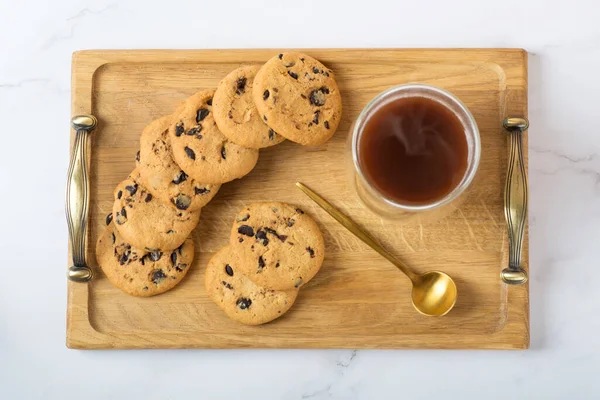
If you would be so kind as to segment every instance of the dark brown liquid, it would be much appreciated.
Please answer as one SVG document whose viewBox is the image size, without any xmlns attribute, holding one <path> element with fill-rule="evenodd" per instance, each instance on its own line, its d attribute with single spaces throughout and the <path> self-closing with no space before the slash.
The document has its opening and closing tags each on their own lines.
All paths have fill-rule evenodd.
<svg viewBox="0 0 600 400">
<path fill-rule="evenodd" d="M 399 203 L 415 205 L 431 203 L 441 199 L 453 190 L 461 181 L 467 168 L 468 148 L 464 127 L 454 113 L 436 101 L 421 97 L 410 97 L 393 101 L 379 109 L 366 123 L 359 144 L 359 160 L 366 179 L 384 196 Z"/>
</svg>

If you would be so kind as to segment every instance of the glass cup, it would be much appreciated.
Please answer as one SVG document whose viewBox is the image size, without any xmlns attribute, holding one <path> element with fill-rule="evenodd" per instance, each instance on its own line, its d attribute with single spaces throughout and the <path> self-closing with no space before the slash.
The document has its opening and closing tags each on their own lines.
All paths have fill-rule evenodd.
<svg viewBox="0 0 600 400">
<path fill-rule="evenodd" d="M 444 217 L 456 209 L 465 198 L 464 194 L 476 175 L 481 155 L 481 145 L 478 127 L 472 115 L 465 105 L 455 96 L 447 91 L 433 86 L 422 84 L 407 84 L 391 88 L 381 93 L 368 103 L 351 126 L 347 144 L 348 161 L 351 186 L 363 203 L 375 213 L 386 219 L 411 220 L 418 216 L 420 222 Z M 367 179 L 360 162 L 360 140 L 367 122 L 382 107 L 396 100 L 410 97 L 424 97 L 442 104 L 458 118 L 463 126 L 468 148 L 467 165 L 464 175 L 458 184 L 443 198 L 424 204 L 403 204 L 385 196 Z"/>
</svg>

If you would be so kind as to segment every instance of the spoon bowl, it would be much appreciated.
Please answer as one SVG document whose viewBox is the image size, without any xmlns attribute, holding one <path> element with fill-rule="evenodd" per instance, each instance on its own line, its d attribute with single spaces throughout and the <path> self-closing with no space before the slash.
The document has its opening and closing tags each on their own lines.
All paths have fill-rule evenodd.
<svg viewBox="0 0 600 400">
<path fill-rule="evenodd" d="M 442 316 L 448 313 L 455 305 L 457 296 L 457 288 L 452 278 L 443 272 L 437 271 L 431 271 L 418 276 L 413 282 L 412 295 L 412 302 L 415 309 L 423 315 L 432 316 Z"/>
</svg>

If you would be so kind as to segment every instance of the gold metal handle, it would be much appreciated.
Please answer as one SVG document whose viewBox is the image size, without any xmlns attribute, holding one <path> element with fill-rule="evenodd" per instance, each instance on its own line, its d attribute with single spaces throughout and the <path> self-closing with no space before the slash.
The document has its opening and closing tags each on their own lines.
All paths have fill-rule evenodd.
<svg viewBox="0 0 600 400">
<path fill-rule="evenodd" d="M 510 117 L 503 120 L 503 127 L 508 131 L 510 148 L 508 167 L 505 189 L 505 215 L 508 229 L 509 249 L 509 265 L 501 273 L 502 280 L 508 284 L 524 284 L 528 279 L 527 273 L 521 266 L 521 255 L 527 217 L 528 194 L 527 181 L 523 157 L 522 136 L 529 126 L 529 121 L 525 118 Z"/>
<path fill-rule="evenodd" d="M 77 282 L 86 282 L 92 279 L 93 274 L 92 270 L 87 264 L 85 258 L 85 250 L 89 201 L 89 183 L 87 167 L 87 143 L 90 132 L 97 126 L 97 119 L 91 115 L 81 115 L 72 118 L 71 123 L 76 132 L 67 178 L 66 203 L 66 213 L 73 259 L 73 264 L 68 271 L 68 279 Z"/>
<path fill-rule="evenodd" d="M 358 238 L 389 261 L 403 272 L 412 282 L 416 282 L 421 278 L 409 269 L 378 243 L 376 241 L 369 233 L 365 231 L 351 219 L 336 208 L 323 198 L 300 182 L 296 182 L 296 186 L 301 190 L 324 210 Z"/>
</svg>

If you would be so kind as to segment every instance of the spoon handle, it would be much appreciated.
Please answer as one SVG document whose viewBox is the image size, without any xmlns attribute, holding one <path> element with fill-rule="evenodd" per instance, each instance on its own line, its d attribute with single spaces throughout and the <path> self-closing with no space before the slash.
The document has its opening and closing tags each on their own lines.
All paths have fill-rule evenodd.
<svg viewBox="0 0 600 400">
<path fill-rule="evenodd" d="M 376 242 L 374 238 L 351 219 L 336 208 L 326 200 L 300 182 L 296 182 L 296 186 L 301 190 L 325 211 L 358 238 L 389 261 L 409 277 L 410 280 L 414 282 L 418 279 L 418 276 L 411 271 L 384 248 Z"/>
<path fill-rule="evenodd" d="M 509 245 L 509 266 L 501 272 L 501 279 L 508 284 L 524 284 L 528 278 L 527 273 L 521 266 L 521 255 L 527 217 L 528 192 L 526 175 L 523 156 L 522 139 L 523 132 L 528 129 L 529 124 L 526 118 L 506 118 L 503 122 L 503 126 L 508 131 L 510 148 L 507 177 L 505 188 L 505 217 L 507 222 Z"/>
<path fill-rule="evenodd" d="M 85 250 L 89 201 L 89 183 L 87 167 L 87 155 L 88 139 L 90 132 L 96 125 L 94 117 L 88 116 L 73 117 L 72 124 L 76 131 L 73 149 L 67 176 L 66 201 L 66 213 L 70 239 L 73 263 L 68 272 L 68 278 L 73 281 L 80 282 L 89 281 L 92 277 L 92 269 L 86 264 L 85 255 Z M 87 125 L 78 124 L 77 121 L 85 121 Z"/>
</svg>

